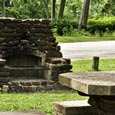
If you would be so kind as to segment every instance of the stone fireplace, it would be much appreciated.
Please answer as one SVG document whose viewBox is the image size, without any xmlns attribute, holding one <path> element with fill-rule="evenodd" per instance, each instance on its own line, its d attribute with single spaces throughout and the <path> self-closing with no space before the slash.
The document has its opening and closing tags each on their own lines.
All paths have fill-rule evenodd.
<svg viewBox="0 0 115 115">
<path fill-rule="evenodd" d="M 60 47 L 56 41 L 55 37 L 53 35 L 49 21 L 47 20 L 28 19 L 26 20 L 17 19 L 5 18 L 6 19 L 1 18 L 0 21 L 0 54 L 1 58 L 0 63 L 0 81 L 1 91 L 4 85 L 6 87 L 10 85 L 6 85 L 8 84 L 12 84 L 16 79 L 16 83 L 21 80 L 21 81 L 34 80 L 34 82 L 41 79 L 43 80 L 50 81 L 58 81 L 58 76 L 61 72 L 62 73 L 70 72 L 72 67 L 69 59 L 66 59 L 62 58 L 62 54 L 60 51 Z"/>
</svg>

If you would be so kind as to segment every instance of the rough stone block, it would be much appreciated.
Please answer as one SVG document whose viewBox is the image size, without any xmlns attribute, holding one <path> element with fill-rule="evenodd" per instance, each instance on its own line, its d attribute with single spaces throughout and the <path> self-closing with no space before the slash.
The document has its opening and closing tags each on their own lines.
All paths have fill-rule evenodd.
<svg viewBox="0 0 115 115">
<path fill-rule="evenodd" d="M 32 92 L 37 92 L 37 86 L 33 85 L 30 87 L 32 88 Z"/>
<path fill-rule="evenodd" d="M 46 66 L 51 69 L 54 70 L 58 69 L 59 70 L 68 70 L 72 69 L 72 65 L 60 63 L 61 64 L 53 64 L 47 63 Z"/>
<path fill-rule="evenodd" d="M 10 72 L 2 72 L 1 70 L 0 75 L 0 76 L 4 77 L 8 77 L 10 74 Z"/>
<path fill-rule="evenodd" d="M 52 85 L 48 85 L 44 87 L 44 91 L 51 91 L 53 89 Z"/>
<path fill-rule="evenodd" d="M 38 44 L 37 48 L 41 51 L 56 51 L 56 48 L 52 46 L 45 46 L 47 45 L 43 46 L 39 46 Z"/>
<path fill-rule="evenodd" d="M 59 73 L 58 70 L 47 70 L 45 74 L 46 77 L 44 77 L 48 80 L 58 81 L 58 77 Z"/>
<path fill-rule="evenodd" d="M 22 35 L 22 33 L 1 33 L 1 37 L 7 37 L 5 38 L 10 37 L 21 37 Z"/>
<path fill-rule="evenodd" d="M 8 92 L 9 88 L 8 85 L 3 85 L 2 90 L 2 92 Z"/>
<path fill-rule="evenodd" d="M 15 29 L 7 28 L 2 29 L 2 32 L 5 33 L 11 33 L 15 32 Z"/>
<path fill-rule="evenodd" d="M 5 26 L 5 24 L 1 22 L 1 19 L 0 22 L 0 33 L 2 28 L 3 29 Z"/>
<path fill-rule="evenodd" d="M 56 57 L 61 58 L 62 57 L 62 53 L 61 52 L 53 51 L 48 51 L 46 55 L 46 57 Z"/>
<path fill-rule="evenodd" d="M 63 58 L 63 60 L 67 63 L 65 64 L 70 64 L 71 62 L 71 60 L 69 59 Z"/>
<path fill-rule="evenodd" d="M 14 86 L 19 86 L 21 84 L 19 82 L 15 82 L 11 81 L 7 83 L 11 86 L 13 85 Z"/>
<path fill-rule="evenodd" d="M 46 60 L 48 63 L 57 64 L 62 62 L 62 58 L 50 58 L 49 60 L 49 58 Z"/>
<path fill-rule="evenodd" d="M 0 44 L 4 42 L 5 38 L 0 38 Z"/>
<path fill-rule="evenodd" d="M 13 41 L 9 41 L 7 44 L 8 48 L 9 47 L 15 46 L 19 44 L 19 41 L 17 40 Z"/>
<path fill-rule="evenodd" d="M 0 66 L 4 66 L 5 65 L 6 61 L 5 59 L 0 59 Z"/>
<path fill-rule="evenodd" d="M 55 42 L 56 40 L 57 39 L 53 37 L 49 37 L 46 39 L 50 42 Z"/>
<path fill-rule="evenodd" d="M 32 86 L 23 86 L 23 92 L 32 92 Z"/>
<path fill-rule="evenodd" d="M 49 24 L 50 22 L 50 20 L 43 19 L 39 20 L 44 24 Z"/>
<path fill-rule="evenodd" d="M 30 81 L 27 82 L 24 80 L 20 82 L 21 85 L 26 86 L 31 86 L 32 84 L 32 82 Z"/>
<path fill-rule="evenodd" d="M 55 102 L 54 107 L 55 111 L 55 115 L 97 115 L 96 112 L 93 107 L 88 104 L 87 101 L 88 100 L 80 100 L 78 101 L 69 101 L 59 102 Z"/>
</svg>

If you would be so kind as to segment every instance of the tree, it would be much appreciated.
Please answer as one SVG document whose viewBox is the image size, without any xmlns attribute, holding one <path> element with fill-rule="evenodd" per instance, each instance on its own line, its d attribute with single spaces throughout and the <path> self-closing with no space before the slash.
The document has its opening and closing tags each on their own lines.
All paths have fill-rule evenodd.
<svg viewBox="0 0 115 115">
<path fill-rule="evenodd" d="M 48 0 L 43 0 L 44 2 L 46 15 L 48 20 L 50 18 L 48 8 Z"/>
<path fill-rule="evenodd" d="M 2 17 L 5 17 L 6 13 L 5 12 L 5 0 L 2 0 Z"/>
<path fill-rule="evenodd" d="M 65 6 L 66 0 L 61 0 L 60 5 L 59 14 L 58 15 L 58 19 L 63 17 L 64 10 Z"/>
<path fill-rule="evenodd" d="M 55 10 L 56 4 L 56 0 L 52 0 L 52 1 L 51 5 L 52 3 L 51 10 L 51 19 L 54 19 L 55 17 Z"/>
<path fill-rule="evenodd" d="M 78 30 L 82 30 L 80 29 L 86 28 L 87 24 L 88 16 L 89 10 L 90 0 L 84 0 L 83 6 L 81 12 L 79 23 L 78 28 Z"/>
</svg>

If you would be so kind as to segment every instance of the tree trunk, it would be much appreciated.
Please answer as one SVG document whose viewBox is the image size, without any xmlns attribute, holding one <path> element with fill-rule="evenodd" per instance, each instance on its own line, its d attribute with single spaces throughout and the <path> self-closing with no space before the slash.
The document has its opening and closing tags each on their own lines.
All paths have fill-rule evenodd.
<svg viewBox="0 0 115 115">
<path fill-rule="evenodd" d="M 65 6 L 66 0 L 61 0 L 59 12 L 58 17 L 58 19 L 63 17 L 64 10 Z"/>
<path fill-rule="evenodd" d="M 42 0 L 44 1 L 45 9 L 46 15 L 48 20 L 50 18 L 49 14 L 48 5 L 48 0 Z"/>
<path fill-rule="evenodd" d="M 87 23 L 88 17 L 89 12 L 90 0 L 84 0 L 83 6 L 81 12 L 79 23 L 78 28 L 78 30 L 80 30 L 87 27 Z"/>
<path fill-rule="evenodd" d="M 54 19 L 55 17 L 55 8 L 56 0 L 52 0 L 52 4 L 51 11 L 51 19 Z"/>
<path fill-rule="evenodd" d="M 2 0 L 2 17 L 5 17 L 5 0 Z"/>
</svg>

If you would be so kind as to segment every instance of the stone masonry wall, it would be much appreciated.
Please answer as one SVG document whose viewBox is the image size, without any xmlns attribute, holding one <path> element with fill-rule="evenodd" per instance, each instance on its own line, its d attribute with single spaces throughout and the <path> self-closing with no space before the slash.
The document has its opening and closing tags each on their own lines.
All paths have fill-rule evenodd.
<svg viewBox="0 0 115 115">
<path fill-rule="evenodd" d="M 42 77 L 39 77 L 48 80 L 58 81 L 58 75 L 61 73 L 70 72 L 72 68 L 71 64 L 70 59 L 64 59 L 61 52 L 60 51 L 60 47 L 56 41 L 56 39 L 53 35 L 50 24 L 50 20 L 30 19 L 25 19 L 25 20 L 9 18 L 0 18 L 0 59 L 1 57 L 0 64 L 0 83 L 9 82 L 12 80 L 16 80 L 19 73 L 19 77 L 24 75 L 25 76 L 29 74 L 32 76 L 36 75 L 36 79 L 39 79 L 36 73 L 36 72 Z M 37 65 L 35 60 L 39 58 L 39 64 Z M 20 64 L 19 65 L 16 61 L 19 61 L 18 58 L 20 58 Z M 28 69 L 28 66 L 32 66 L 32 69 Z M 37 68 L 40 66 L 40 70 L 35 68 L 37 66 Z M 16 67 L 13 70 L 11 66 Z M 17 63 L 13 64 L 14 60 L 16 62 Z M 21 66 L 21 69 L 19 69 L 19 66 Z M 23 67 L 27 69 L 23 70 Z M 0 86 L 2 87 L 1 83 Z M 25 65 L 25 66 L 22 65 L 26 64 Z M 35 65 L 35 67 L 34 67 L 34 63 Z M 26 79 L 28 79 L 27 76 Z M 35 75 L 32 74 L 34 73 Z"/>
<path fill-rule="evenodd" d="M 62 55 L 60 51 L 59 53 L 60 47 L 56 45 L 59 44 L 55 42 L 55 38 L 53 36 L 50 25 L 48 20 L 28 20 L 10 19 L 0 19 L 0 50 L 1 50 L 4 57 L 8 56 L 10 51 L 13 53 L 18 53 L 17 51 L 21 50 L 19 51 L 25 50 L 25 53 L 27 49 L 28 51 L 28 53 L 35 49 L 43 52 L 46 53 L 46 57 L 62 57 Z M 23 52 L 18 52 L 21 53 Z"/>
</svg>

